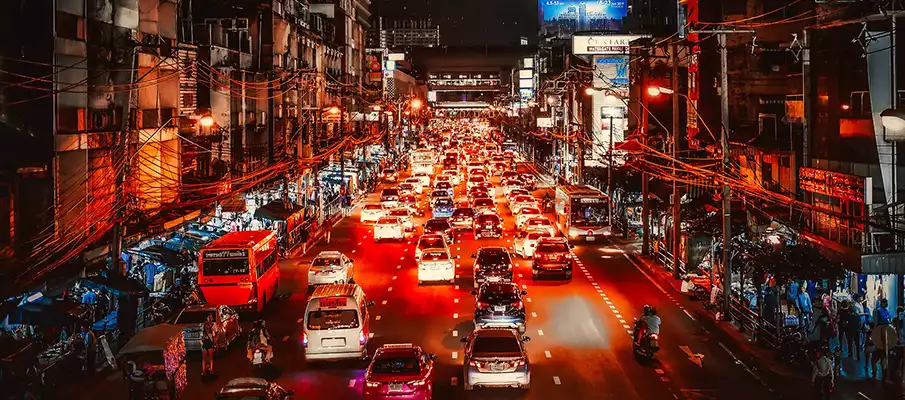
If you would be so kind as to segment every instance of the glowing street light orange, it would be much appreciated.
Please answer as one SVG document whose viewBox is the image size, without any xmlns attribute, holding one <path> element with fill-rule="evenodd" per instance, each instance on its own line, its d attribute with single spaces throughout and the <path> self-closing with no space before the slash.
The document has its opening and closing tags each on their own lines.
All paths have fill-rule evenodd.
<svg viewBox="0 0 905 400">
<path fill-rule="evenodd" d="M 411 105 L 412 109 L 417 110 L 421 108 L 423 104 L 423 103 L 420 99 L 416 98 L 412 100 L 411 101 Z"/>
<path fill-rule="evenodd" d="M 378 105 L 376 105 L 372 107 L 373 111 L 377 111 L 377 112 L 381 111 L 381 107 Z"/>
<path fill-rule="evenodd" d="M 339 114 L 340 112 L 340 111 L 339 107 L 335 106 L 333 106 L 328 109 L 328 113 L 335 115 Z"/>
<path fill-rule="evenodd" d="M 201 118 L 200 117 L 199 123 L 201 126 L 206 128 L 210 127 L 214 125 L 215 121 L 213 117 L 209 115 L 206 115 Z"/>
</svg>

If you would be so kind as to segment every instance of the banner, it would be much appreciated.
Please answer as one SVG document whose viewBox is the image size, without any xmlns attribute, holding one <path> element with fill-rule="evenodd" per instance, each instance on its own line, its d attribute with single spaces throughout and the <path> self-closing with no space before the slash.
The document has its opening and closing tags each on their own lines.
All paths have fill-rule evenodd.
<svg viewBox="0 0 905 400">
<path fill-rule="evenodd" d="M 573 33 L 580 31 L 593 30 L 616 31 L 621 30 L 622 20 L 627 15 L 627 0 L 539 0 L 539 9 L 540 26 L 542 35 L 552 35 L 562 38 L 567 38 Z"/>
</svg>

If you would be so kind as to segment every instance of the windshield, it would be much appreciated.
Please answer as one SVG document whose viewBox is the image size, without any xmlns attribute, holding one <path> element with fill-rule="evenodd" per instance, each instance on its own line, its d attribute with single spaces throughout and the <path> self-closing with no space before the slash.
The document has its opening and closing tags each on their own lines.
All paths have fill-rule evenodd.
<svg viewBox="0 0 905 400">
<path fill-rule="evenodd" d="M 418 247 L 422 249 L 431 248 L 440 248 L 444 247 L 443 242 L 444 244 L 442 237 L 431 237 L 429 238 L 422 238 L 420 242 Z"/>
<path fill-rule="evenodd" d="M 569 250 L 565 244 L 561 243 L 541 243 L 538 247 L 536 251 L 538 252 L 553 253 L 567 253 Z"/>
<path fill-rule="evenodd" d="M 473 216 L 474 212 L 472 208 L 459 208 L 454 211 L 453 216 Z"/>
<path fill-rule="evenodd" d="M 529 233 L 527 236 L 528 240 L 538 240 L 543 237 L 551 237 L 549 233 L 545 232 L 541 233 Z"/>
<path fill-rule="evenodd" d="M 516 337 L 479 336 L 474 339 L 473 346 L 473 353 L 521 353 L 520 343 Z"/>
<path fill-rule="evenodd" d="M 385 224 L 389 225 L 398 223 L 398 219 L 395 217 L 383 217 L 378 220 L 378 224 Z"/>
<path fill-rule="evenodd" d="M 469 178 L 470 183 L 471 182 L 482 182 L 485 180 L 483 176 L 479 175 L 475 175 Z"/>
<path fill-rule="evenodd" d="M 383 207 L 380 205 L 374 204 L 370 204 L 365 206 L 365 210 L 370 211 L 378 211 L 383 210 Z"/>
<path fill-rule="evenodd" d="M 444 206 L 452 206 L 453 204 L 454 203 L 450 200 L 446 198 L 441 198 L 435 202 L 435 206 L 439 207 Z"/>
<path fill-rule="evenodd" d="M 308 318 L 307 329 L 312 330 L 354 329 L 359 327 L 358 315 L 356 310 L 325 310 L 321 311 L 312 311 L 308 313 Z"/>
<path fill-rule="evenodd" d="M 386 169 L 382 172 L 385 174 L 393 174 L 397 172 L 393 169 Z"/>
<path fill-rule="evenodd" d="M 533 218 L 535 219 L 531 219 L 528 221 L 528 225 L 537 226 L 544 226 L 549 225 L 549 223 L 546 219 L 538 218 Z"/>
<path fill-rule="evenodd" d="M 523 190 L 519 190 L 513 190 L 510 192 L 510 196 L 517 197 L 524 196 L 528 195 L 528 192 Z"/>
<path fill-rule="evenodd" d="M 379 374 L 415 374 L 420 373 L 420 364 L 417 357 L 412 356 L 410 357 L 384 357 L 376 358 L 373 362 L 371 372 Z"/>
<path fill-rule="evenodd" d="M 427 228 L 431 230 L 442 230 L 449 229 L 450 227 L 448 223 L 449 222 L 438 220 L 431 220 L 433 221 L 428 221 L 425 226 L 425 228 Z"/>
<path fill-rule="evenodd" d="M 208 276 L 243 275 L 249 274 L 249 263 L 247 258 L 243 258 L 239 259 L 203 259 L 202 263 L 203 275 Z"/>
<path fill-rule="evenodd" d="M 340 259 L 335 257 L 318 257 L 313 260 L 312 265 L 316 267 L 331 266 L 340 266 Z"/>
<path fill-rule="evenodd" d="M 536 208 L 522 208 L 519 213 L 521 215 L 537 215 L 541 214 L 540 210 Z"/>
<path fill-rule="evenodd" d="M 384 189 L 381 195 L 382 196 L 397 196 L 400 194 L 399 193 L 397 189 Z"/>
<path fill-rule="evenodd" d="M 516 286 L 505 284 L 492 284 L 484 287 L 480 294 L 480 301 L 486 303 L 511 303 L 518 300 L 518 290 Z"/>
<path fill-rule="evenodd" d="M 441 191 L 437 190 L 439 191 L 434 191 L 431 193 L 431 197 L 443 198 L 448 197 L 449 197 L 449 193 L 446 191 Z"/>
<path fill-rule="evenodd" d="M 408 211 L 404 210 L 395 210 L 390 213 L 391 216 L 400 217 L 408 217 L 409 215 Z"/>
<path fill-rule="evenodd" d="M 534 200 L 533 197 L 525 195 L 520 195 L 515 198 L 515 202 L 530 202 Z"/>
<path fill-rule="evenodd" d="M 479 224 L 490 223 L 499 223 L 500 219 L 495 215 L 480 215 L 477 220 Z"/>
<path fill-rule="evenodd" d="M 494 204 L 493 200 L 492 200 L 488 198 L 479 198 L 475 200 L 474 205 L 477 206 L 493 206 Z"/>
<path fill-rule="evenodd" d="M 200 310 L 196 311 L 183 311 L 177 318 L 174 322 L 174 324 L 200 324 L 206 321 L 207 316 L 214 314 L 214 310 Z"/>
<path fill-rule="evenodd" d="M 577 226 L 602 226 L 606 225 L 608 214 L 606 203 L 598 203 L 596 204 L 585 204 L 573 205 L 571 213 L 571 224 Z"/>
<path fill-rule="evenodd" d="M 495 250 L 497 251 L 484 251 L 479 254 L 477 258 L 477 262 L 487 265 L 501 264 L 509 261 L 505 253 L 501 251 Z"/>
<path fill-rule="evenodd" d="M 422 255 L 422 259 L 426 261 L 442 261 L 449 260 L 449 255 L 445 252 L 427 252 Z"/>
<path fill-rule="evenodd" d="M 412 185 L 408 183 L 403 183 L 399 185 L 400 190 L 401 189 L 409 190 L 413 189 L 413 185 Z"/>
</svg>

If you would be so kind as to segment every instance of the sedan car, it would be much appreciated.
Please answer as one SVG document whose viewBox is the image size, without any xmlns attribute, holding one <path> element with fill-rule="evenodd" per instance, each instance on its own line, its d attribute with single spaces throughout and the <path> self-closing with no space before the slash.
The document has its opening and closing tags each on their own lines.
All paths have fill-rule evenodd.
<svg viewBox="0 0 905 400">
<path fill-rule="evenodd" d="M 474 273 L 474 285 L 477 289 L 483 282 L 512 282 L 514 274 L 514 264 L 510 254 L 504 247 L 482 247 L 471 257 L 475 260 L 473 265 Z"/>
<path fill-rule="evenodd" d="M 559 275 L 569 279 L 572 275 L 574 261 L 570 246 L 565 238 L 545 238 L 540 241 L 534 254 L 532 265 L 532 274 L 535 279 L 543 275 Z"/>
<path fill-rule="evenodd" d="M 401 222 L 405 231 L 414 231 L 414 222 L 409 209 L 407 208 L 397 208 L 390 211 L 387 216 L 397 217 Z"/>
<path fill-rule="evenodd" d="M 492 199 L 488 198 L 478 198 L 473 201 L 471 205 L 476 213 L 494 213 L 496 210 L 496 205 Z"/>
<path fill-rule="evenodd" d="M 443 170 L 442 174 L 450 177 L 450 182 L 454 185 L 459 185 L 461 182 L 461 176 L 460 176 L 458 171 L 456 170 Z"/>
<path fill-rule="evenodd" d="M 493 199 L 485 188 L 482 187 L 480 188 L 484 190 L 474 191 L 470 193 L 469 194 L 468 199 L 470 203 L 472 203 L 477 200 L 482 199 Z"/>
<path fill-rule="evenodd" d="M 520 175 L 521 181 L 522 179 L 523 184 L 527 190 L 534 190 L 536 187 L 536 180 L 534 175 L 529 173 L 524 173 Z"/>
<path fill-rule="evenodd" d="M 547 218 L 543 217 L 536 217 L 528 219 L 523 225 L 522 228 L 523 231 L 534 232 L 546 232 L 551 236 L 555 236 L 557 232 L 556 228 L 552 224 Z"/>
<path fill-rule="evenodd" d="M 415 261 L 419 260 L 424 250 L 429 249 L 443 248 L 448 250 L 448 245 L 445 239 L 442 235 L 438 234 L 423 234 L 419 239 L 415 249 Z"/>
<path fill-rule="evenodd" d="M 537 202 L 533 196 L 527 195 L 519 195 L 511 200 L 509 206 L 513 214 L 518 213 L 521 208 L 526 207 L 534 207 L 539 208 Z"/>
<path fill-rule="evenodd" d="M 400 191 L 395 188 L 386 188 L 381 191 L 380 198 L 380 203 L 389 208 L 395 208 L 398 204 L 399 199 L 400 195 Z"/>
<path fill-rule="evenodd" d="M 513 252 L 524 259 L 533 258 L 539 241 L 543 238 L 549 238 L 553 236 L 546 232 L 539 232 L 535 231 L 533 232 L 520 232 L 513 242 Z"/>
<path fill-rule="evenodd" d="M 354 275 L 354 261 L 338 251 L 321 251 L 312 261 L 308 273 L 308 287 L 310 288 L 316 285 L 327 284 L 343 284 L 352 282 Z"/>
<path fill-rule="evenodd" d="M 411 195 L 415 194 L 414 187 L 412 184 L 408 183 L 400 183 L 397 187 L 401 196 L 410 195 Z"/>
<path fill-rule="evenodd" d="M 467 207 L 457 207 L 454 211 L 450 217 L 449 220 L 454 229 L 458 230 L 462 230 L 471 229 L 473 225 L 473 221 L 475 213 L 474 209 Z"/>
<path fill-rule="evenodd" d="M 511 204 L 516 197 L 520 196 L 530 196 L 530 194 L 527 190 L 521 189 L 512 189 L 506 194 L 507 202 Z"/>
<path fill-rule="evenodd" d="M 455 204 L 451 199 L 447 198 L 440 198 L 433 202 L 432 215 L 433 218 L 447 218 L 451 217 L 455 209 Z"/>
<path fill-rule="evenodd" d="M 521 230 L 524 226 L 527 221 L 534 218 L 542 218 L 543 214 L 540 208 L 534 207 L 521 207 L 518 213 L 515 213 L 515 222 L 518 229 Z"/>
<path fill-rule="evenodd" d="M 523 190 L 523 186 L 521 182 L 513 179 L 503 180 L 502 179 L 501 184 L 504 193 L 507 197 L 513 190 Z M 527 194 L 527 192 L 524 193 Z"/>
<path fill-rule="evenodd" d="M 215 341 L 214 345 L 216 350 L 226 350 L 232 341 L 240 336 L 239 317 L 235 311 L 224 305 L 190 305 L 182 310 L 172 323 L 183 328 L 185 347 L 187 351 L 202 350 L 202 327 L 208 316 L 213 315 L 218 327 L 222 327 L 215 334 Z"/>
<path fill-rule="evenodd" d="M 517 284 L 510 282 L 490 282 L 482 284 L 477 290 L 471 292 L 475 297 L 474 324 L 476 329 L 481 329 L 489 327 L 505 327 L 518 329 L 520 333 L 524 333 L 526 329 L 526 309 L 521 297 L 527 295 L 527 291 L 520 290 Z"/>
<path fill-rule="evenodd" d="M 418 260 L 418 271 L 417 278 L 419 286 L 425 282 L 447 282 L 450 284 L 455 284 L 455 258 L 451 256 L 448 247 L 439 248 L 430 248 L 423 250 Z"/>
<path fill-rule="evenodd" d="M 420 194 L 423 193 L 424 187 L 424 186 L 421 179 L 413 177 L 409 178 L 407 178 L 404 182 L 412 185 L 413 189 L 416 194 Z"/>
<path fill-rule="evenodd" d="M 497 214 L 481 214 L 474 217 L 473 230 L 474 236 L 476 239 L 486 237 L 498 238 L 502 237 L 502 220 Z"/>
<path fill-rule="evenodd" d="M 432 208 L 434 204 L 437 200 L 442 199 L 452 199 L 448 192 L 445 190 L 436 190 L 432 191 L 429 198 L 431 206 Z"/>
<path fill-rule="evenodd" d="M 244 377 L 230 380 L 215 396 L 214 400 L 246 400 L 250 399 L 261 400 L 291 400 L 295 391 L 285 389 L 276 383 L 270 382 L 264 379 L 255 377 Z"/>
<path fill-rule="evenodd" d="M 372 223 L 376 222 L 382 217 L 386 216 L 387 212 L 386 207 L 382 204 L 368 204 L 363 207 L 360 216 L 360 223 L 366 223 L 370 222 Z"/>
<path fill-rule="evenodd" d="M 398 172 L 394 169 L 390 168 L 388 169 L 384 169 L 381 174 L 381 178 L 384 182 L 395 183 L 398 181 Z"/>
<path fill-rule="evenodd" d="M 431 177 L 428 173 L 421 172 L 419 173 L 414 174 L 414 178 L 419 179 L 423 187 L 426 188 L 431 186 Z"/>
<path fill-rule="evenodd" d="M 452 228 L 447 219 L 432 218 L 424 224 L 424 234 L 438 234 L 443 236 L 447 243 L 453 243 L 454 236 L 454 232 Z"/>
<path fill-rule="evenodd" d="M 473 175 L 468 178 L 467 183 L 467 189 L 471 190 L 470 189 L 477 186 L 484 187 L 483 183 L 487 182 L 487 180 L 484 176 L 480 175 Z"/>
<path fill-rule="evenodd" d="M 380 218 L 374 227 L 374 241 L 377 242 L 388 239 L 395 240 L 404 240 L 405 236 L 403 223 L 396 217 L 386 216 L 381 218 Z"/>
<path fill-rule="evenodd" d="M 440 182 L 435 183 L 434 190 L 444 190 L 448 193 L 451 198 L 455 195 L 455 190 L 453 185 L 448 181 L 440 181 Z M 444 177 L 442 176 L 438 176 L 438 180 L 440 177 Z"/>
<path fill-rule="evenodd" d="M 382 399 L 431 400 L 432 396 L 434 374 L 434 361 L 438 357 L 434 354 L 425 353 L 419 346 L 411 344 L 387 344 L 377 349 L 368 368 L 365 373 L 363 394 L 365 400 Z"/>
<path fill-rule="evenodd" d="M 420 203 L 416 197 L 412 195 L 406 196 L 401 196 L 399 201 L 398 206 L 405 208 L 409 210 L 410 214 L 420 216 L 424 215 L 424 211 Z"/>
<path fill-rule="evenodd" d="M 530 338 L 519 334 L 515 329 L 499 328 L 489 328 L 474 331 L 467 337 L 460 340 L 465 343 L 463 371 L 464 390 L 469 391 L 473 390 L 475 386 L 488 387 L 514 387 L 522 389 L 529 389 L 531 377 L 529 360 L 524 345 Z"/>
</svg>

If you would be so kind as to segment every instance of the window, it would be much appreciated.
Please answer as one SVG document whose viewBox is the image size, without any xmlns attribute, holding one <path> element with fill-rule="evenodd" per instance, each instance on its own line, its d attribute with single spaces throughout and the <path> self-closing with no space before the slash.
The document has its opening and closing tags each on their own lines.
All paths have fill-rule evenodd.
<svg viewBox="0 0 905 400">
<path fill-rule="evenodd" d="M 203 273 L 206 277 L 207 276 L 245 275 L 249 273 L 248 258 L 238 258 L 236 259 L 204 259 L 202 263 Z"/>
<path fill-rule="evenodd" d="M 269 254 L 262 259 L 256 267 L 256 273 L 259 278 L 265 273 L 271 269 L 276 262 L 277 252 L 273 248 Z"/>
<path fill-rule="evenodd" d="M 312 311 L 308 313 L 308 318 L 307 329 L 314 330 L 354 329 L 359 327 L 359 322 L 356 310 L 325 310 L 321 311 Z"/>
<path fill-rule="evenodd" d="M 56 36 L 61 38 L 75 40 L 86 40 L 86 35 L 87 27 L 85 18 L 63 12 L 56 12 L 56 25 L 55 23 Z"/>
</svg>

